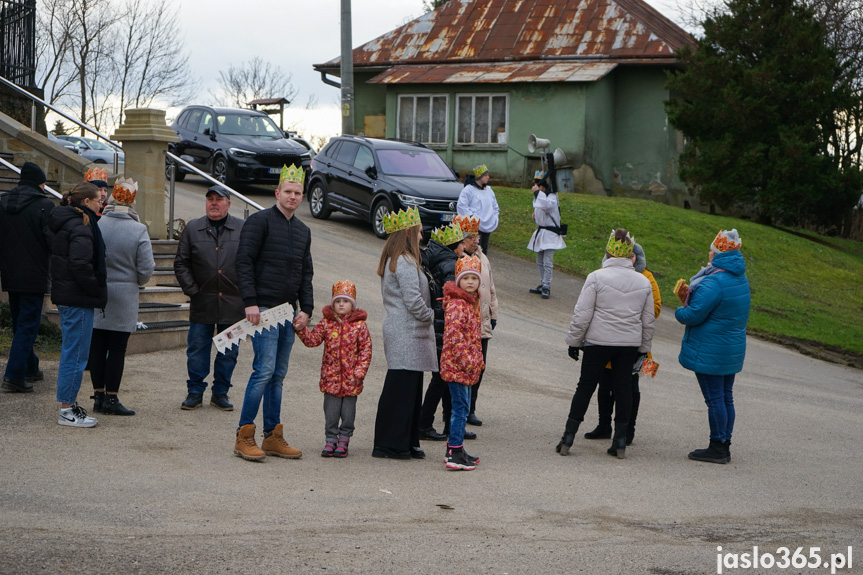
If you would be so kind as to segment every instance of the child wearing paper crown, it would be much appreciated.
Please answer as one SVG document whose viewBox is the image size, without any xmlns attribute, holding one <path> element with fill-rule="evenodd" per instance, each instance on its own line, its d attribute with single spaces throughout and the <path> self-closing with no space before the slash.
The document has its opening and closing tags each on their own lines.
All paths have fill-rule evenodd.
<svg viewBox="0 0 863 575">
<path fill-rule="evenodd" d="M 331 305 L 325 306 L 322 311 L 324 318 L 310 331 L 307 326 L 296 333 L 306 347 L 316 347 L 324 342 L 324 352 L 321 370 L 320 389 L 324 394 L 324 406 L 326 443 L 321 453 L 323 457 L 347 457 L 349 443 L 354 431 L 357 397 L 363 391 L 363 383 L 371 361 L 372 343 L 366 323 L 367 313 L 356 307 L 356 286 L 345 279 L 333 285 Z"/>
<path fill-rule="evenodd" d="M 456 261 L 456 282 L 447 282 L 444 286 L 443 304 L 445 315 L 445 325 L 440 366 L 440 375 L 448 384 L 452 402 L 452 409 L 445 461 L 447 470 L 473 470 L 480 459 L 469 456 L 463 449 L 464 432 L 471 400 L 471 386 L 477 383 L 484 367 L 481 346 L 481 319 L 479 301 L 481 262 L 479 258 L 465 256 Z"/>
</svg>

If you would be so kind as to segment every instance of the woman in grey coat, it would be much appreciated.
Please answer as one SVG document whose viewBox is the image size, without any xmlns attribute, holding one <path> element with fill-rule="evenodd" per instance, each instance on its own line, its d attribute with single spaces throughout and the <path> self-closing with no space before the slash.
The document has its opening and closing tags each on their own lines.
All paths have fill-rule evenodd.
<svg viewBox="0 0 863 575">
<path fill-rule="evenodd" d="M 432 311 L 428 283 L 420 267 L 420 243 L 422 236 L 421 224 L 397 229 L 420 220 L 408 217 L 412 211 L 392 215 L 392 222 L 387 222 L 392 230 L 384 247 L 377 272 L 382 279 L 382 295 L 386 315 L 383 320 L 384 348 L 388 369 L 379 401 L 376 420 L 373 457 L 403 459 L 423 458 L 424 454 L 419 448 L 419 417 L 421 408 L 423 375 L 425 371 L 438 371 Z"/>
<path fill-rule="evenodd" d="M 112 415 L 135 415 L 134 411 L 123 406 L 117 396 L 123 372 L 128 338 L 137 329 L 139 300 L 139 286 L 147 283 L 152 275 L 155 267 L 152 249 L 146 226 L 140 223 L 133 207 L 137 186 L 130 178 L 127 182 L 121 178 L 115 183 L 113 192 L 98 224 L 106 246 L 106 256 L 108 301 L 104 310 L 96 313 L 89 356 L 89 368 L 94 390 L 94 412 Z"/>
</svg>

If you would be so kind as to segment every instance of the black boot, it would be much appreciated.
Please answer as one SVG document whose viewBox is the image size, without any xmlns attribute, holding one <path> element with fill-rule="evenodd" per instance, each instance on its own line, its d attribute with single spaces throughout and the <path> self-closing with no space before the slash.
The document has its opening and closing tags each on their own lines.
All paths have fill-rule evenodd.
<svg viewBox="0 0 863 575">
<path fill-rule="evenodd" d="M 626 430 L 629 425 L 623 426 L 616 423 L 611 446 L 607 451 L 609 455 L 615 456 L 619 459 L 625 459 L 626 441 Z"/>
<path fill-rule="evenodd" d="M 695 450 L 689 453 L 688 458 L 694 460 L 720 464 L 728 463 L 730 455 L 726 455 L 725 443 L 720 441 L 710 440 L 709 447 L 706 449 L 701 449 Z"/>
<path fill-rule="evenodd" d="M 94 391 L 94 395 L 89 397 L 94 400 L 93 413 L 102 413 L 105 395 L 105 391 Z"/>
<path fill-rule="evenodd" d="M 726 457 L 727 462 L 730 463 L 731 460 L 730 447 L 731 442 L 732 441 L 728 440 L 724 442 L 724 446 Z"/>
<path fill-rule="evenodd" d="M 628 446 L 633 443 L 637 415 L 640 402 L 640 393 L 632 393 L 632 403 L 629 421 L 626 434 L 626 445 Z"/>
<path fill-rule="evenodd" d="M 101 413 L 111 415 L 115 415 L 128 416 L 135 415 L 135 411 L 127 408 L 121 404 L 116 395 L 105 395 Z"/>
<path fill-rule="evenodd" d="M 612 429 L 610 425 L 603 425 L 601 422 L 596 428 L 591 431 L 585 433 L 584 436 L 587 439 L 608 439 L 612 437 Z"/>
<path fill-rule="evenodd" d="M 565 427 L 565 431 L 555 449 L 562 456 L 568 455 L 569 450 L 573 443 L 575 435 L 581 422 L 581 421 L 568 418 Z"/>
</svg>

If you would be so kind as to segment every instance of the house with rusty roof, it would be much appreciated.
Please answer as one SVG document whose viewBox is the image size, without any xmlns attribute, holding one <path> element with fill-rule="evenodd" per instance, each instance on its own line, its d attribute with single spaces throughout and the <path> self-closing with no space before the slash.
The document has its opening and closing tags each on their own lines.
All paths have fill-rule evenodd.
<svg viewBox="0 0 863 575">
<path fill-rule="evenodd" d="M 683 206 L 685 188 L 677 177 L 677 159 L 684 140 L 667 122 L 663 101 L 667 100 L 666 71 L 677 65 L 675 51 L 695 41 L 686 32 L 641 0 L 454 0 L 353 50 L 356 133 L 377 137 L 390 137 L 424 142 L 463 175 L 479 164 L 488 165 L 494 181 L 525 184 L 540 166 L 540 153 L 527 150 L 530 134 L 549 140 L 551 149 L 561 148 L 567 159 L 557 179 L 561 190 L 648 197 Z M 339 75 L 340 58 L 313 66 L 323 75 Z"/>
</svg>

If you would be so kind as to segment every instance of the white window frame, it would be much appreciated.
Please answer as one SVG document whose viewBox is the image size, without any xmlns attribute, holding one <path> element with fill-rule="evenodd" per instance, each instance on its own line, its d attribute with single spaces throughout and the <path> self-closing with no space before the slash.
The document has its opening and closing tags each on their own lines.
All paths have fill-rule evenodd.
<svg viewBox="0 0 863 575">
<path fill-rule="evenodd" d="M 441 93 L 423 93 L 421 94 L 399 94 L 397 99 L 396 124 L 396 137 L 401 137 L 402 132 L 401 127 L 401 113 L 402 99 L 412 99 L 413 103 L 413 113 L 410 140 L 422 143 L 429 146 L 443 146 L 447 145 L 449 130 L 449 94 Z M 417 116 L 417 98 L 429 98 L 429 137 L 431 137 L 431 127 L 433 104 L 434 98 L 443 98 L 445 106 L 444 117 L 444 137 L 442 142 L 433 142 L 429 141 L 421 142 L 416 138 L 417 126 L 416 118 Z"/>
<path fill-rule="evenodd" d="M 454 145 L 459 146 L 470 146 L 474 145 L 483 146 L 498 146 L 505 147 L 507 142 L 497 143 L 496 129 L 493 133 L 492 116 L 492 109 L 491 100 L 495 97 L 505 97 L 505 116 L 504 121 L 505 133 L 508 134 L 509 130 L 509 93 L 457 93 L 455 96 L 455 123 L 456 127 L 454 137 Z M 476 102 L 477 98 L 486 98 L 489 100 L 488 113 L 488 124 L 489 128 L 488 141 L 477 143 L 475 131 L 476 127 Z M 460 128 L 459 121 L 459 104 L 461 98 L 471 98 L 471 114 L 470 141 L 466 142 L 459 141 Z"/>
</svg>

